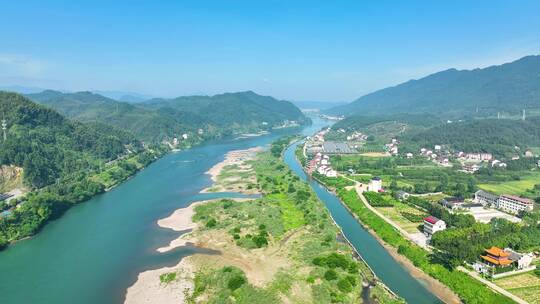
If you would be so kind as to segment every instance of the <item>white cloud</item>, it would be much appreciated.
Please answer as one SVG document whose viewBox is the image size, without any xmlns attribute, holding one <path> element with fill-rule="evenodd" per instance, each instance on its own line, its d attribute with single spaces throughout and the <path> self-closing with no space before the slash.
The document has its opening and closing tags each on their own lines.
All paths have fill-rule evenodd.
<svg viewBox="0 0 540 304">
<path fill-rule="evenodd" d="M 39 76 L 41 72 L 45 70 L 46 66 L 44 62 L 30 58 L 30 57 L 19 55 L 4 54 L 0 54 L 0 69 L 4 77 L 8 76 L 11 77 L 34 77 Z"/>
</svg>

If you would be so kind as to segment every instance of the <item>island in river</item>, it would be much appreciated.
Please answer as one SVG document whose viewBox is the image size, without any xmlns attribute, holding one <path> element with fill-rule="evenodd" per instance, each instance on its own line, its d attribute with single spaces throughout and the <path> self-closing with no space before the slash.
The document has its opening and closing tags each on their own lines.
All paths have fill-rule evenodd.
<svg viewBox="0 0 540 304">
<path fill-rule="evenodd" d="M 255 199 L 223 199 L 198 202 L 174 212 L 168 217 L 157 221 L 160 226 L 178 231 L 191 230 L 157 251 L 164 252 L 188 245 L 211 250 L 207 253 L 199 253 L 185 257 L 175 266 L 146 271 L 139 274 L 136 283 L 127 290 L 126 303 L 227 302 L 233 298 L 240 303 L 297 303 L 301 302 L 324 303 L 335 301 L 347 303 L 358 303 L 362 298 L 386 303 L 403 301 L 377 281 L 367 265 L 355 258 L 351 247 L 344 240 L 325 207 L 308 186 L 287 168 L 278 154 L 252 149 L 251 150 L 230 152 L 225 161 L 209 171 L 217 185 L 224 184 L 254 184 L 250 189 L 246 189 L 249 193 L 260 192 L 262 197 Z M 230 170 L 242 170 L 242 178 L 235 181 L 226 181 Z M 288 138 L 273 144 L 282 151 L 289 142 Z"/>
</svg>

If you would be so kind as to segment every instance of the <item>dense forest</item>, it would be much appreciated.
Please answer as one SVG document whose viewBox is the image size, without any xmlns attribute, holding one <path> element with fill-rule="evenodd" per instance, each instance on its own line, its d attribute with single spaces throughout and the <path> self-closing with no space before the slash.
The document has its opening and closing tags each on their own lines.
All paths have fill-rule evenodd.
<svg viewBox="0 0 540 304">
<path fill-rule="evenodd" d="M 520 120 L 498 119 L 483 119 L 461 122 L 447 123 L 429 129 L 416 132 L 407 132 L 399 139 L 404 143 L 403 146 L 417 152 L 419 147 L 432 147 L 437 144 L 440 145 L 447 145 L 453 149 L 468 152 L 488 152 L 500 156 L 510 156 L 516 153 L 516 146 L 523 150 L 529 147 L 533 147 L 540 146 L 540 117 L 531 117 L 524 121 Z"/>
<path fill-rule="evenodd" d="M 421 127 L 429 127 L 441 124 L 443 120 L 435 115 L 423 114 L 402 114 L 380 115 L 352 115 L 338 122 L 331 127 L 334 129 L 338 129 L 342 128 L 346 130 L 361 130 L 372 125 L 383 122 L 394 122 L 392 121 L 403 123 L 409 125 Z"/>
<path fill-rule="evenodd" d="M 540 109 L 540 56 L 528 56 L 510 63 L 481 69 L 467 70 L 450 69 L 433 74 L 418 80 L 411 80 L 393 87 L 383 89 L 364 96 L 349 104 L 329 109 L 327 113 L 349 115 L 362 112 L 368 114 L 393 113 L 434 113 L 443 115 L 447 118 L 454 116 L 460 117 L 474 113 L 482 116 L 495 115 L 500 111 L 515 114 L 519 113 L 522 109 Z"/>
<path fill-rule="evenodd" d="M 33 191 L 23 197 L 6 202 L 0 202 L 0 211 L 9 210 L 9 214 L 0 217 L 0 250 L 10 241 L 16 240 L 36 233 L 46 222 L 59 216 L 72 205 L 88 199 L 130 176 L 157 158 L 163 151 L 157 146 L 146 149 L 129 133 L 101 123 L 90 123 L 86 124 L 69 120 L 53 110 L 37 104 L 18 94 L 4 92 L 0 92 L 0 110 L 5 116 L 7 125 L 6 138 L 0 145 L 0 164 L 22 167 L 25 186 Z"/>
<path fill-rule="evenodd" d="M 110 160 L 125 153 L 127 148 L 134 150 L 141 149 L 140 144 L 130 133 L 98 123 L 86 124 L 71 121 L 52 110 L 36 104 L 21 95 L 12 93 L 0 92 L 0 110 L 5 117 L 7 124 L 6 139 L 0 146 L 0 165 L 14 165 L 23 168 L 26 185 L 39 188 L 52 183 L 61 176 L 94 166 L 98 163 Z"/>
<path fill-rule="evenodd" d="M 229 93 L 212 96 L 196 96 L 180 97 L 173 99 L 155 99 L 135 104 L 120 102 L 91 92 L 63 93 L 49 90 L 26 96 L 39 103 L 49 106 L 70 118 L 85 122 L 99 122 L 109 124 L 130 131 L 138 138 L 146 141 L 155 142 L 180 136 L 185 133 L 190 135 L 188 140 L 192 145 L 207 139 L 218 138 L 236 133 L 253 132 L 270 129 L 276 126 L 280 126 L 286 120 L 304 123 L 309 121 L 294 105 L 287 101 L 283 101 L 249 92 Z M 199 128 L 203 130 L 202 134 L 198 133 Z"/>
</svg>

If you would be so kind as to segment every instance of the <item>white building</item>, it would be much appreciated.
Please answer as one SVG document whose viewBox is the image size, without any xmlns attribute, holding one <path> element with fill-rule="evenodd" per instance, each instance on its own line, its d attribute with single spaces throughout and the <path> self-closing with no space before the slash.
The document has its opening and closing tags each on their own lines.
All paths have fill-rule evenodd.
<svg viewBox="0 0 540 304">
<path fill-rule="evenodd" d="M 184 140 L 188 138 L 188 134 L 187 133 L 183 133 L 185 134 L 182 134 L 182 137 Z"/>
<path fill-rule="evenodd" d="M 412 154 L 414 153 L 406 153 L 406 158 L 408 159 L 412 159 L 414 155 Z"/>
<path fill-rule="evenodd" d="M 480 161 L 490 161 L 493 159 L 493 155 L 489 153 L 469 153 L 464 156 L 469 160 Z"/>
<path fill-rule="evenodd" d="M 446 224 L 444 221 L 437 218 L 433 216 L 429 216 L 425 218 L 424 217 L 424 221 L 423 230 L 425 235 L 429 238 L 435 233 L 446 229 Z"/>
<path fill-rule="evenodd" d="M 475 194 L 474 202 L 477 203 L 481 204 L 485 206 L 491 206 L 495 207 L 499 204 L 498 203 L 499 196 L 496 195 L 482 190 L 478 190 Z"/>
<path fill-rule="evenodd" d="M 534 258 L 534 257 L 532 253 L 519 253 L 509 248 L 505 248 L 504 251 L 510 254 L 509 259 L 515 262 L 518 269 L 519 270 L 526 268 L 528 268 L 531 264 Z"/>
<path fill-rule="evenodd" d="M 376 192 L 380 192 L 382 189 L 382 179 L 379 177 L 373 177 L 369 183 L 368 186 L 368 191 Z"/>
<path fill-rule="evenodd" d="M 442 149 L 441 145 L 435 145 L 434 148 L 436 151 L 440 151 Z"/>
<path fill-rule="evenodd" d="M 337 177 L 337 171 L 333 170 L 334 169 L 330 169 L 326 171 L 325 175 L 328 177 Z"/>
<path fill-rule="evenodd" d="M 516 214 L 520 211 L 532 211 L 534 207 L 534 201 L 530 199 L 520 197 L 511 195 L 501 195 L 497 202 L 497 208 L 510 213 Z"/>
</svg>

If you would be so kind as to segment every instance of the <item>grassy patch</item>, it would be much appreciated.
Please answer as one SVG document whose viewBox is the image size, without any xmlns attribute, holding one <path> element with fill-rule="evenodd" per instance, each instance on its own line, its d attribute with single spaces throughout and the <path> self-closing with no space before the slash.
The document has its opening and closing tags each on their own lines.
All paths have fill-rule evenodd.
<svg viewBox="0 0 540 304">
<path fill-rule="evenodd" d="M 513 181 L 508 181 L 499 183 L 487 184 L 479 184 L 478 187 L 486 191 L 492 192 L 498 194 L 510 194 L 517 195 L 530 196 L 531 194 L 529 190 L 533 189 L 536 184 L 540 183 L 540 172 L 535 172 L 528 175 L 523 176 L 521 180 Z"/>
<path fill-rule="evenodd" d="M 171 273 L 166 273 L 162 274 L 159 276 L 160 280 L 161 283 L 166 284 L 170 283 L 176 280 L 177 276 L 177 273 L 175 272 L 169 272 Z"/>
</svg>

